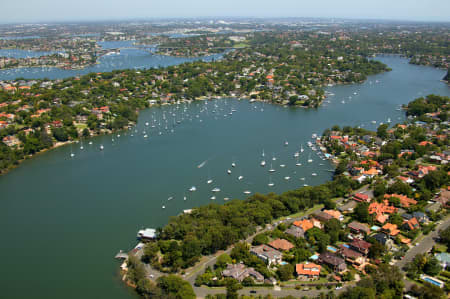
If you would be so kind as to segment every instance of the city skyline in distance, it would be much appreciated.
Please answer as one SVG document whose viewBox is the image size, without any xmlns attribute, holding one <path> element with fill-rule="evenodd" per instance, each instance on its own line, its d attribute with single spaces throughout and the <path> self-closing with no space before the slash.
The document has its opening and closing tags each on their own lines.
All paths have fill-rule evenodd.
<svg viewBox="0 0 450 299">
<path fill-rule="evenodd" d="M 80 21 L 96 21 L 171 18 L 234 18 L 238 17 L 249 18 L 319 18 L 391 20 L 430 22 L 450 22 L 450 1 L 438 0 L 421 1 L 415 0 L 407 1 L 403 0 L 395 1 L 380 0 L 376 2 L 364 3 L 354 0 L 335 1 L 331 0 L 304 1 L 286 0 L 273 1 L 265 0 L 257 0 L 240 1 L 236 0 L 220 1 L 197 0 L 191 1 L 172 0 L 160 1 L 130 0 L 125 2 L 117 0 L 91 0 L 67 1 L 45 0 L 34 1 L 30 3 L 26 0 L 3 2 L 0 17 L 1 23 L 30 23 Z"/>
</svg>

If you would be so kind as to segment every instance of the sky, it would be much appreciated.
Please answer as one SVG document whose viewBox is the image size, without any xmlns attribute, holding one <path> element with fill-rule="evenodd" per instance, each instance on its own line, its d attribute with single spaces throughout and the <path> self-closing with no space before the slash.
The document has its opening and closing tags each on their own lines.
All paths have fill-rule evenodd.
<svg viewBox="0 0 450 299">
<path fill-rule="evenodd" d="M 0 12 L 0 23 L 62 21 L 117 20 L 184 17 L 302 17 L 341 18 L 364 19 L 383 19 L 394 20 L 439 21 L 450 22 L 450 0 L 310 0 L 173 0 L 2 0 Z"/>
</svg>

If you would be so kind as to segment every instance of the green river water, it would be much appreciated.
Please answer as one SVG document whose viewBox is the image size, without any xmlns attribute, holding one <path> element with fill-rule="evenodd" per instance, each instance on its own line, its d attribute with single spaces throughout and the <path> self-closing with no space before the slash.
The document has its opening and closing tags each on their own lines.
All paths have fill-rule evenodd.
<svg viewBox="0 0 450 299">
<path fill-rule="evenodd" d="M 121 249 L 131 249 L 136 243 L 136 231 L 143 227 L 157 227 L 166 224 L 169 216 L 177 215 L 184 210 L 210 202 L 213 188 L 219 187 L 215 202 L 224 203 L 224 197 L 244 198 L 243 190 L 262 193 L 285 191 L 303 186 L 320 184 L 330 179 L 332 166 L 328 161 L 323 161 L 306 146 L 313 133 L 321 134 L 323 130 L 335 124 L 357 126 L 373 129 L 390 118 L 392 123 L 404 121 L 404 112 L 398 110 L 399 106 L 421 96 L 431 93 L 450 96 L 450 88 L 439 80 L 445 75 L 445 71 L 427 67 L 410 65 L 404 58 L 389 56 L 376 58 L 392 67 L 393 71 L 370 77 L 364 84 L 329 87 L 328 91 L 334 94 L 318 109 L 287 108 L 266 104 L 229 99 L 149 109 L 141 112 L 136 130 L 120 133 L 120 137 L 104 136 L 83 141 L 84 150 L 80 149 L 81 143 L 55 149 L 25 162 L 8 174 L 0 177 L 0 254 L 3 258 L 0 270 L 0 298 L 129 298 L 137 296 L 121 283 L 118 271 L 119 263 L 112 258 Z M 302 145 L 305 150 L 298 159 L 302 166 L 297 166 L 293 155 Z M 266 167 L 260 167 L 263 149 L 267 163 Z M 270 178 L 268 170 L 271 164 L 276 171 Z M 187 190 L 195 185 L 198 191 L 191 193 Z M 270 179 L 276 184 L 272 188 L 267 185 Z M 314 162 L 307 163 L 309 156 Z M 214 181 L 210 184 L 205 183 L 209 179 Z M 231 176 L 225 172 L 232 169 Z M 105 150 L 98 150 L 101 144 Z"/>
</svg>

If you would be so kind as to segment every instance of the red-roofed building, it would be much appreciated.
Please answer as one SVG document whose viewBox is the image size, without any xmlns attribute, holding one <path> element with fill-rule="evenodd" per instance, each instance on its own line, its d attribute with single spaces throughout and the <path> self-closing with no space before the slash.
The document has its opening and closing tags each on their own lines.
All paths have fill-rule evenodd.
<svg viewBox="0 0 450 299">
<path fill-rule="evenodd" d="M 368 170 L 363 172 L 363 174 L 369 177 L 373 177 L 379 174 L 379 171 L 375 168 L 371 168 Z"/>
<path fill-rule="evenodd" d="M 385 231 L 391 236 L 395 236 L 399 234 L 400 232 L 396 224 L 387 223 L 382 227 L 384 231 Z"/>
<path fill-rule="evenodd" d="M 434 143 L 427 141 L 423 141 L 419 143 L 419 146 L 424 146 L 431 145 Z"/>
<path fill-rule="evenodd" d="M 356 193 L 353 197 L 354 200 L 360 202 L 365 202 L 369 203 L 371 200 L 367 194 L 360 193 Z"/>
<path fill-rule="evenodd" d="M 404 221 L 402 228 L 406 230 L 413 230 L 421 228 L 416 218 L 414 217 L 412 218 Z"/>
<path fill-rule="evenodd" d="M 319 278 L 321 267 L 322 266 L 312 263 L 306 263 L 302 264 L 296 264 L 296 272 L 299 279 L 304 280 L 315 279 Z"/>
<path fill-rule="evenodd" d="M 294 246 L 294 245 L 288 241 L 284 239 L 276 239 L 269 243 L 268 245 L 275 249 L 280 250 L 287 251 L 295 247 Z"/>
<path fill-rule="evenodd" d="M 294 221 L 293 224 L 294 225 L 303 229 L 304 233 L 305 232 L 310 229 L 314 227 L 313 222 L 307 219 L 305 219 L 298 221 Z"/>
<path fill-rule="evenodd" d="M 428 174 L 428 173 L 432 171 L 436 171 L 436 166 L 424 166 L 420 165 L 418 170 L 418 174 L 419 178 L 421 178 Z"/>
<path fill-rule="evenodd" d="M 12 147 L 20 144 L 20 140 L 17 137 L 13 136 L 5 136 L 2 140 L 4 144 L 5 144 L 10 147 Z"/>
<path fill-rule="evenodd" d="M 55 128 L 61 128 L 63 125 L 62 121 L 56 120 L 54 121 L 52 121 L 51 126 L 53 126 Z"/>
<path fill-rule="evenodd" d="M 409 177 L 402 176 L 398 176 L 397 179 L 403 182 L 403 183 L 410 184 L 414 182 L 414 180 Z"/>
<path fill-rule="evenodd" d="M 387 200 L 383 200 L 385 201 L 382 203 L 374 202 L 370 204 L 368 210 L 370 215 L 371 214 L 376 214 L 376 219 L 379 223 L 383 224 L 389 217 L 390 216 L 385 214 L 391 214 L 397 211 L 397 210 L 398 209 L 393 206 L 389 206 L 389 204 Z"/>
<path fill-rule="evenodd" d="M 400 204 L 404 207 L 408 208 L 411 205 L 416 205 L 417 203 L 417 201 L 413 199 L 406 197 L 408 196 L 397 194 L 385 194 L 384 197 L 386 199 L 393 198 L 391 197 L 399 198 L 400 202 Z"/>
<path fill-rule="evenodd" d="M 340 221 L 344 220 L 344 217 L 343 216 L 339 211 L 335 210 L 324 210 L 323 212 L 327 214 Z"/>
</svg>

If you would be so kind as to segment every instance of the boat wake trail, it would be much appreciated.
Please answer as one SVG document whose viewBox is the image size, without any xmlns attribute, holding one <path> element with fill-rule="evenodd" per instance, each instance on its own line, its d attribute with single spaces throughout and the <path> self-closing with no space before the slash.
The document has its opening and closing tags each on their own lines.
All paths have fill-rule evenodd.
<svg viewBox="0 0 450 299">
<path fill-rule="evenodd" d="M 204 161 L 196 167 L 199 168 L 203 168 L 201 167 L 205 166 L 205 164 L 206 164 L 208 160 L 206 160 Z"/>
</svg>

